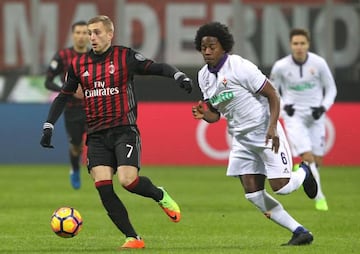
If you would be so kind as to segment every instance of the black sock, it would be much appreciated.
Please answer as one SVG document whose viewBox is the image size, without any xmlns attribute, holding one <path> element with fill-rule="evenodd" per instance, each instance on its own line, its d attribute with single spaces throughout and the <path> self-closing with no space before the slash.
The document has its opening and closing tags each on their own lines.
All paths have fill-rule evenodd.
<svg viewBox="0 0 360 254">
<path fill-rule="evenodd" d="M 158 188 L 154 185 L 153 184 L 150 179 L 144 176 L 138 176 L 134 181 L 134 182 L 124 188 L 131 192 L 145 197 L 149 197 L 153 199 L 157 202 L 158 202 L 163 198 L 163 194 L 162 190 Z"/>
<path fill-rule="evenodd" d="M 131 224 L 130 219 L 129 221 L 128 213 L 125 207 L 114 191 L 112 181 L 108 180 L 109 181 L 101 181 L 94 183 L 99 193 L 102 202 L 110 218 L 120 231 L 127 237 L 137 237 L 135 230 Z"/>
<path fill-rule="evenodd" d="M 71 152 L 70 150 L 69 153 L 71 166 L 74 171 L 76 171 L 80 169 L 80 156 L 78 155 L 74 156 Z"/>
</svg>

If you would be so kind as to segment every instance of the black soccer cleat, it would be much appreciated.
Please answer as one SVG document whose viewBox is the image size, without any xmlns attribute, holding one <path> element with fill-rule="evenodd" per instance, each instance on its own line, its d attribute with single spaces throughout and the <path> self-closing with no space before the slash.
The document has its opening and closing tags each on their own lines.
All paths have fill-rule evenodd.
<svg viewBox="0 0 360 254">
<path fill-rule="evenodd" d="M 286 243 L 282 244 L 282 246 L 292 246 L 307 245 L 311 244 L 313 240 L 313 236 L 311 233 L 311 232 L 305 230 L 305 231 L 297 233 L 296 234 L 296 230 L 293 234 L 292 238 Z"/>
<path fill-rule="evenodd" d="M 303 188 L 306 194 L 310 199 L 314 199 L 316 196 L 318 192 L 318 188 L 317 183 L 311 171 L 310 166 L 305 163 L 306 162 L 301 162 L 300 167 L 304 169 L 306 173 L 305 180 L 304 178 L 303 184 Z"/>
</svg>

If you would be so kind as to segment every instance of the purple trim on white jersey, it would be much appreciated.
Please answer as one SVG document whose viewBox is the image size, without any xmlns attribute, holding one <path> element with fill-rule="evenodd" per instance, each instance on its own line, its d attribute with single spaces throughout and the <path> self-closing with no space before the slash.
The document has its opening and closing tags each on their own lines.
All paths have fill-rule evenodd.
<svg viewBox="0 0 360 254">
<path fill-rule="evenodd" d="M 267 80 L 266 78 L 261 86 L 255 93 L 259 93 L 263 88 L 265 85 L 267 81 Z"/>
<path fill-rule="evenodd" d="M 228 57 L 228 54 L 225 53 L 219 61 L 215 67 L 210 67 L 208 64 L 208 68 L 209 72 L 214 73 L 212 74 L 217 74 L 221 68 L 224 64 Z"/>
</svg>

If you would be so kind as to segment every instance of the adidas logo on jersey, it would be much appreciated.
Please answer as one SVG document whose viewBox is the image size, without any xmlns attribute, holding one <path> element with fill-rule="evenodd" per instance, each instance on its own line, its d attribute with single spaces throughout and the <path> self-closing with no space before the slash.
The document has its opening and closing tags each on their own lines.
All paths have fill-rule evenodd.
<svg viewBox="0 0 360 254">
<path fill-rule="evenodd" d="M 89 72 L 87 70 L 81 75 L 84 77 L 88 77 L 89 76 Z"/>
</svg>

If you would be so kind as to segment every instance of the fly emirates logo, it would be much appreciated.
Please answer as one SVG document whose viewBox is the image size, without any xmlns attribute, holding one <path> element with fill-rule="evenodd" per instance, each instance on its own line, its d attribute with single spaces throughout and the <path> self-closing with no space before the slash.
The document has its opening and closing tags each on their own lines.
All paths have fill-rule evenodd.
<svg viewBox="0 0 360 254">
<path fill-rule="evenodd" d="M 114 95 L 119 94 L 119 88 L 117 87 L 106 87 L 105 82 L 103 81 L 95 81 L 94 84 L 94 89 L 86 89 L 84 92 L 84 94 L 86 98 L 102 96 L 110 96 Z"/>
</svg>

